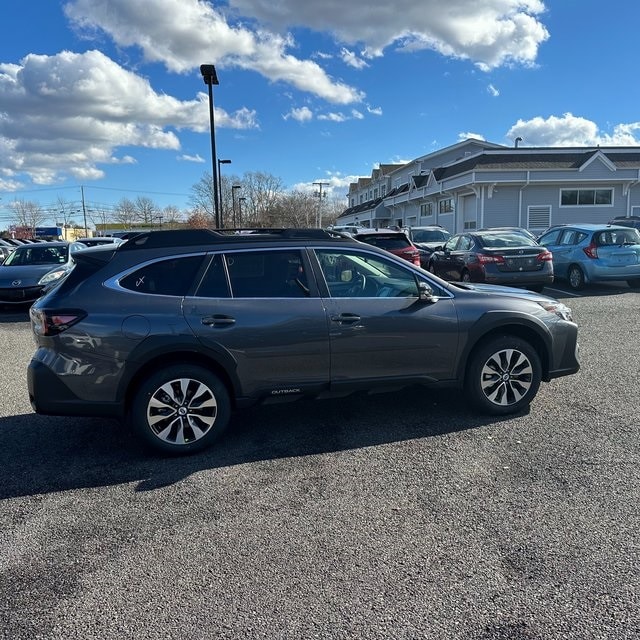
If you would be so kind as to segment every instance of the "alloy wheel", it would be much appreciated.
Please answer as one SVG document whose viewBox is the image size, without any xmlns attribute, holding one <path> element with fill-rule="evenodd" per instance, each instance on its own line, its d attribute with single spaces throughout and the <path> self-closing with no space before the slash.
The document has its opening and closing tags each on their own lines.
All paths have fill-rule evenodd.
<svg viewBox="0 0 640 640">
<path fill-rule="evenodd" d="M 501 349 L 487 359 L 481 371 L 481 389 L 487 400 L 496 405 L 505 406 L 516 404 L 529 392 L 533 381 L 533 370 L 532 363 L 525 354 L 516 349 Z"/>
<path fill-rule="evenodd" d="M 158 388 L 150 397 L 147 407 L 147 418 L 149 426 L 156 437 L 166 443 L 181 445 L 197 441 L 204 437 L 213 426 L 216 421 L 218 410 L 216 398 L 212 390 L 201 381 L 190 378 L 179 378 L 167 382 Z"/>
</svg>

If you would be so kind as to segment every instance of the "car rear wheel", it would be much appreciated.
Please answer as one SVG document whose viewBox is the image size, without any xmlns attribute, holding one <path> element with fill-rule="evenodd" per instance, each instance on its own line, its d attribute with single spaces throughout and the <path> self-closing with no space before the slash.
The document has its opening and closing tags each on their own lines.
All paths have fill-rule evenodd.
<svg viewBox="0 0 640 640">
<path fill-rule="evenodd" d="M 585 279 L 584 274 L 581 268 L 577 265 L 571 265 L 569 268 L 567 277 L 569 285 L 572 289 L 576 290 L 580 290 L 584 288 L 585 283 Z"/>
<path fill-rule="evenodd" d="M 460 280 L 463 282 L 471 282 L 471 277 L 469 271 L 465 269 L 465 270 L 462 271 Z"/>
<path fill-rule="evenodd" d="M 491 340 L 479 346 L 472 355 L 468 367 L 465 382 L 465 389 L 471 404 L 484 413 L 502 415 L 518 412 L 529 405 L 538 391 L 542 375 L 542 368 L 540 359 L 533 347 L 526 341 L 517 337 L 505 335 Z"/>
<path fill-rule="evenodd" d="M 216 375 L 203 367 L 189 364 L 171 366 L 151 375 L 141 383 L 136 392 L 132 404 L 130 418 L 134 433 L 148 445 L 156 450 L 173 454 L 186 454 L 202 450 L 212 444 L 225 430 L 229 421 L 231 410 L 229 395 L 225 386 Z"/>
</svg>

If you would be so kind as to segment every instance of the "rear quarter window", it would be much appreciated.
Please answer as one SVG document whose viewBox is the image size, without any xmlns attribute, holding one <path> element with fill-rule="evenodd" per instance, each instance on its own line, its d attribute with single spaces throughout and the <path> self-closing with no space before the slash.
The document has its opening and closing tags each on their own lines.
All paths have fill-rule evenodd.
<svg viewBox="0 0 640 640">
<path fill-rule="evenodd" d="M 146 265 L 121 279 L 119 283 L 123 288 L 140 293 L 160 295 L 187 296 L 194 287 L 196 277 L 201 267 L 204 256 L 187 256 L 157 261 Z"/>
</svg>

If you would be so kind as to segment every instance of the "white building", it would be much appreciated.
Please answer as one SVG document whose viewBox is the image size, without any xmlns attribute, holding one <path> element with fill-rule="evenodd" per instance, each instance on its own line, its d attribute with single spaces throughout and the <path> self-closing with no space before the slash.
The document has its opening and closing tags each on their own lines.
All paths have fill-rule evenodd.
<svg viewBox="0 0 640 640">
<path fill-rule="evenodd" d="M 370 178 L 362 178 L 349 186 L 348 207 L 339 217 L 336 225 L 355 224 L 372 227 L 440 225 L 455 233 L 468 229 L 499 226 L 519 226 L 538 232 L 554 224 L 580 222 L 602 223 L 618 216 L 640 215 L 640 147 L 609 147 L 545 148 L 508 147 L 474 139 L 470 139 L 400 165 L 382 165 L 373 171 Z"/>
</svg>

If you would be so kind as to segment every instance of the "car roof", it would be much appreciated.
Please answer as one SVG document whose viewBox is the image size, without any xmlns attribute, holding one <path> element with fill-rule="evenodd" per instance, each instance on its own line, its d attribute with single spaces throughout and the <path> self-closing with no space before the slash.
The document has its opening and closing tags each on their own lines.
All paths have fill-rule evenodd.
<svg viewBox="0 0 640 640">
<path fill-rule="evenodd" d="M 544 233 L 558 229 L 572 228 L 585 231 L 595 231 L 611 229 L 622 229 L 627 230 L 630 228 L 621 225 L 617 225 L 606 223 L 575 223 L 571 224 L 567 223 L 568 224 L 555 225 L 551 227 L 546 231 Z"/>
</svg>

